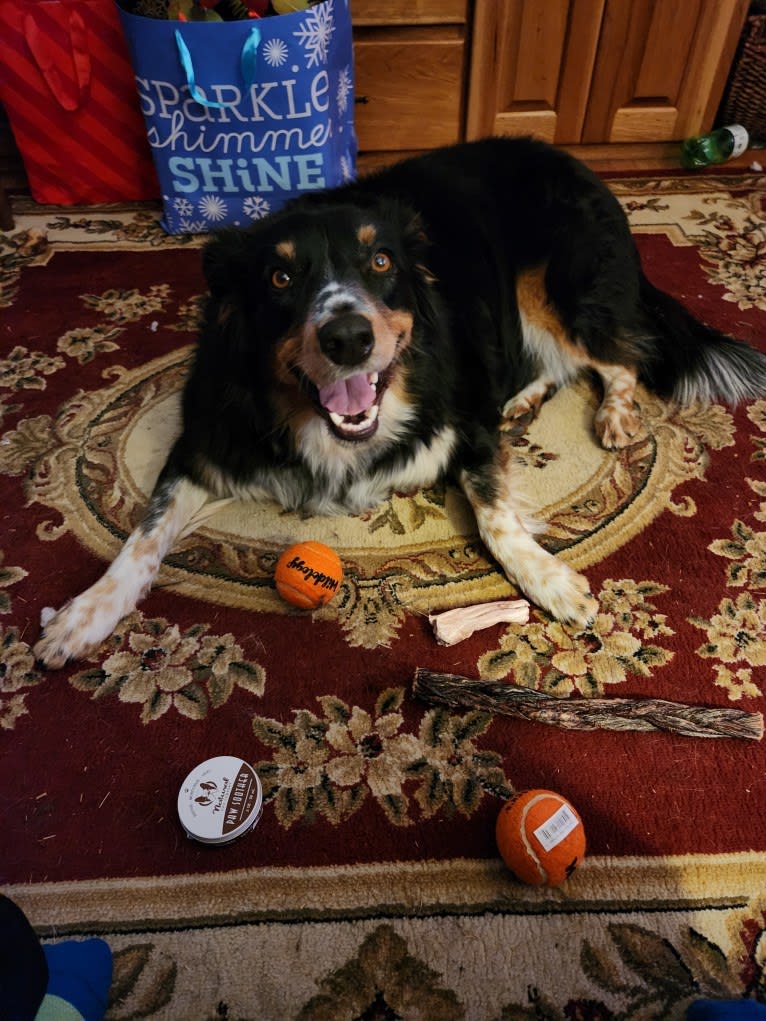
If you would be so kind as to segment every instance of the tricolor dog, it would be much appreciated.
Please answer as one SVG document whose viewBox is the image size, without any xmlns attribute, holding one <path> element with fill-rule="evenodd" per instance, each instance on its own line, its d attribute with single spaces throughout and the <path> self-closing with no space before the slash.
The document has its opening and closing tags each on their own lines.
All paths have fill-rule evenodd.
<svg viewBox="0 0 766 1021">
<path fill-rule="evenodd" d="M 585 629 L 598 609 L 586 579 L 536 543 L 521 500 L 507 430 L 519 417 L 538 410 L 547 395 L 586 369 L 596 374 L 604 393 L 593 424 L 597 439 L 610 450 L 628 445 L 641 426 L 633 395 L 638 381 L 670 401 L 738 401 L 766 395 L 766 356 L 703 324 L 645 277 L 622 207 L 607 187 L 586 167 L 562 151 L 529 139 L 490 139 L 437 151 L 393 166 L 349 185 L 301 198 L 251 228 L 224 232 L 209 242 L 202 256 L 209 287 L 195 360 L 184 390 L 182 432 L 166 460 L 143 519 L 103 577 L 63 607 L 47 625 L 34 651 L 49 668 L 83 656 L 104 640 L 151 586 L 166 553 L 205 500 L 229 496 L 274 499 L 286 508 L 308 514 L 359 514 L 398 491 L 411 491 L 448 477 L 461 487 L 473 507 L 482 541 L 510 579 L 535 604 L 574 628 Z"/>
</svg>

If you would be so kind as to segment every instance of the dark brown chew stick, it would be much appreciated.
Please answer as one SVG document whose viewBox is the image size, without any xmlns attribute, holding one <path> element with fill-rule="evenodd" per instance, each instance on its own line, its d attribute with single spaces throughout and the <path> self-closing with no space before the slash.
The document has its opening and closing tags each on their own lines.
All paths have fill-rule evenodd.
<svg viewBox="0 0 766 1021">
<path fill-rule="evenodd" d="M 762 714 L 727 708 L 715 708 L 677 703 L 658 699 L 598 698 L 562 698 L 504 682 L 473 680 L 455 675 L 440 673 L 417 668 L 413 685 L 413 695 L 427 702 L 438 703 L 457 708 L 471 707 L 572 730 L 616 730 L 665 731 L 691 737 L 706 738 L 733 738 L 761 740 L 764 728 Z"/>
</svg>

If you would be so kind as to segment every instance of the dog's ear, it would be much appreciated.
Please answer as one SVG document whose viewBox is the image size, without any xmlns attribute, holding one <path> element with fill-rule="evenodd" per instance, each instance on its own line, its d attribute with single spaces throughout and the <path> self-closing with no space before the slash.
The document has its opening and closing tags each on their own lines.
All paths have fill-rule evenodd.
<svg viewBox="0 0 766 1021">
<path fill-rule="evenodd" d="M 238 289 L 246 282 L 248 271 L 248 251 L 251 242 L 247 230 L 233 228 L 219 231 L 205 244 L 202 254 L 202 268 L 206 278 L 210 292 L 214 298 L 219 298 Z"/>
<path fill-rule="evenodd" d="M 413 245 L 428 247 L 429 240 L 421 214 L 405 207 L 404 213 L 405 217 L 405 236 L 408 242 Z"/>
<path fill-rule="evenodd" d="M 431 244 L 421 214 L 408 207 L 403 207 L 402 211 L 403 235 L 410 256 L 416 271 L 427 284 L 432 284 L 436 282 L 436 278 L 428 267 L 428 257 Z"/>
</svg>

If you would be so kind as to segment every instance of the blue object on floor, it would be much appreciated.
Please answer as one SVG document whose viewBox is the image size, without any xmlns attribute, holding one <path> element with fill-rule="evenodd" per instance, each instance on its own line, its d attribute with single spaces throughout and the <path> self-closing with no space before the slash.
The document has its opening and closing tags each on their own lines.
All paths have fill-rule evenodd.
<svg viewBox="0 0 766 1021">
<path fill-rule="evenodd" d="M 60 1018 L 75 1021 L 81 1017 L 84 1021 L 101 1021 L 106 1011 L 112 976 L 112 953 L 107 943 L 100 939 L 90 939 L 43 945 L 49 976 L 47 994 L 40 1007 L 36 1021 L 56 1021 Z"/>
<path fill-rule="evenodd" d="M 685 1021 L 766 1021 L 766 1005 L 753 1000 L 728 1000 L 724 1001 L 707 999 L 697 1001 L 688 1007 Z"/>
</svg>

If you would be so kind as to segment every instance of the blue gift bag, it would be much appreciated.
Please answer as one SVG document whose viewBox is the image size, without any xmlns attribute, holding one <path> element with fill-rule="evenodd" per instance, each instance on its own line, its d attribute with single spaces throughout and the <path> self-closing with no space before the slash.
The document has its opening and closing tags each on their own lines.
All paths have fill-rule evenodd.
<svg viewBox="0 0 766 1021">
<path fill-rule="evenodd" d="M 326 0 L 304 11 L 265 18 L 220 22 L 183 22 L 150 18 L 120 11 L 136 77 L 141 107 L 162 193 L 164 228 L 170 233 L 201 233 L 227 225 L 244 226 L 273 212 L 290 199 L 312 190 L 335 186 L 354 178 L 357 148 L 354 121 L 353 49 L 349 0 Z"/>
</svg>

